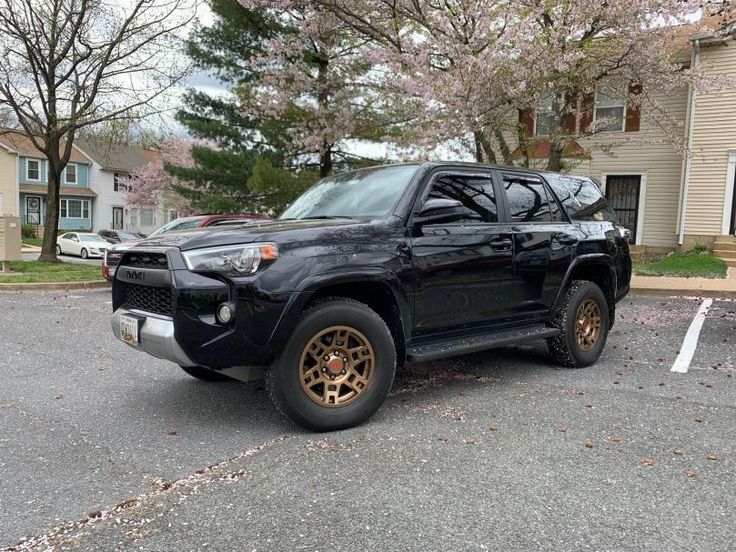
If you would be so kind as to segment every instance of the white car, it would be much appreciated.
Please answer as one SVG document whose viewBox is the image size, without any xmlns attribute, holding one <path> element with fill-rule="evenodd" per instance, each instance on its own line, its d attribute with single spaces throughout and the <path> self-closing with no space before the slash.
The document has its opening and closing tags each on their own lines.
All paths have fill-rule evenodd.
<svg viewBox="0 0 736 552">
<path fill-rule="evenodd" d="M 90 257 L 103 257 L 105 251 L 110 245 L 105 239 L 98 235 L 93 233 L 70 232 L 64 234 L 57 238 L 56 253 L 58 255 L 64 254 L 81 256 L 84 260 Z"/>
</svg>

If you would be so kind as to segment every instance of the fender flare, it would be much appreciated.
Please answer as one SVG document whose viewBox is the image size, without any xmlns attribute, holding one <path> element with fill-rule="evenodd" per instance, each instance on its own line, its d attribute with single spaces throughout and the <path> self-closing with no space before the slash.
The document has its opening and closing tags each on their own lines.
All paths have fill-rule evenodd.
<svg viewBox="0 0 736 552">
<path fill-rule="evenodd" d="M 577 256 L 570 265 L 567 270 L 561 286 L 553 303 L 552 311 L 554 312 L 560 305 L 564 297 L 565 292 L 573 278 L 573 272 L 581 266 L 604 265 L 608 268 L 611 285 L 609 289 L 602 290 L 608 302 L 611 325 L 613 324 L 615 309 L 617 284 L 618 286 L 615 264 L 611 256 L 604 253 L 593 253 Z"/>
<path fill-rule="evenodd" d="M 324 288 L 336 285 L 368 283 L 378 284 L 385 287 L 391 295 L 398 311 L 404 342 L 408 339 L 409 331 L 407 324 L 411 323 L 412 314 L 410 302 L 402 291 L 398 276 L 389 270 L 377 267 L 361 268 L 350 267 L 350 269 L 332 271 L 311 276 L 302 281 L 299 286 L 292 294 L 269 338 L 269 345 L 274 351 L 279 349 L 285 344 L 297 323 L 301 312 L 317 292 Z"/>
</svg>

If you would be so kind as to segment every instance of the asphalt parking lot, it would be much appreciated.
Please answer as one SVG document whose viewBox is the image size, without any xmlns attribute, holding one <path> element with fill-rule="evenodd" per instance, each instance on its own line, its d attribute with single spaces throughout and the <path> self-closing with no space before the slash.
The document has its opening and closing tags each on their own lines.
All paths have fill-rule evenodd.
<svg viewBox="0 0 736 552">
<path fill-rule="evenodd" d="M 544 344 L 498 350 L 445 361 L 409 365 L 397 380 L 388 402 L 367 425 L 337 433 L 315 435 L 296 429 L 276 415 L 260 383 L 206 383 L 193 380 L 171 363 L 157 361 L 114 340 L 109 327 L 109 291 L 60 293 L 0 293 L 0 546 L 7 550 L 321 550 L 686 551 L 736 551 L 736 301 L 714 300 L 685 374 L 670 371 L 702 299 L 633 297 L 620 304 L 618 320 L 601 361 L 591 369 L 561 370 L 548 360 Z"/>
</svg>

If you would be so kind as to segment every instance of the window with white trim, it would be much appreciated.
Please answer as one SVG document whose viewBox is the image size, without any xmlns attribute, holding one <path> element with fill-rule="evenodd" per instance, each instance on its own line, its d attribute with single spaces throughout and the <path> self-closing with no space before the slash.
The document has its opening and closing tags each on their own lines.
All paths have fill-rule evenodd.
<svg viewBox="0 0 736 552">
<path fill-rule="evenodd" d="M 610 132 L 620 132 L 624 130 L 625 112 L 625 96 L 612 95 L 610 92 L 605 92 L 597 90 L 595 100 L 595 123 L 594 127 L 597 131 Z M 598 124 L 599 120 L 602 123 Z"/>
<path fill-rule="evenodd" d="M 60 202 L 60 214 L 61 218 L 89 219 L 89 200 L 63 199 Z"/>
<path fill-rule="evenodd" d="M 535 121 L 534 134 L 537 136 L 546 136 L 551 134 L 556 130 L 555 111 L 560 109 L 559 103 L 555 95 L 551 92 L 545 92 L 540 95 L 535 111 Z"/>
<path fill-rule="evenodd" d="M 68 164 L 65 169 L 65 180 L 64 178 L 66 184 L 77 184 L 77 164 Z"/>
<path fill-rule="evenodd" d="M 127 186 L 121 181 L 127 177 L 127 174 L 115 172 L 113 176 L 114 180 L 113 181 L 114 192 L 127 192 Z"/>
<path fill-rule="evenodd" d="M 30 181 L 40 181 L 40 161 L 35 159 L 26 159 L 26 179 Z"/>
<path fill-rule="evenodd" d="M 139 226 L 149 226 L 147 227 L 153 226 L 154 222 L 154 214 L 153 209 L 141 208 L 138 213 Z"/>
</svg>

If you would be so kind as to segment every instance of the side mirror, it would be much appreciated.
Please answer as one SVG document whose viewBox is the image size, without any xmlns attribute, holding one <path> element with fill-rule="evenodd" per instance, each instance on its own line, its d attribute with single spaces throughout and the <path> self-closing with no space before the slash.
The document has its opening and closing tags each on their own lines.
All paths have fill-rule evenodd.
<svg viewBox="0 0 736 552">
<path fill-rule="evenodd" d="M 446 222 L 453 222 L 462 219 L 466 213 L 466 209 L 460 201 L 452 199 L 436 198 L 431 198 L 426 201 L 417 215 L 413 219 L 416 224 L 422 224 Z"/>
</svg>

